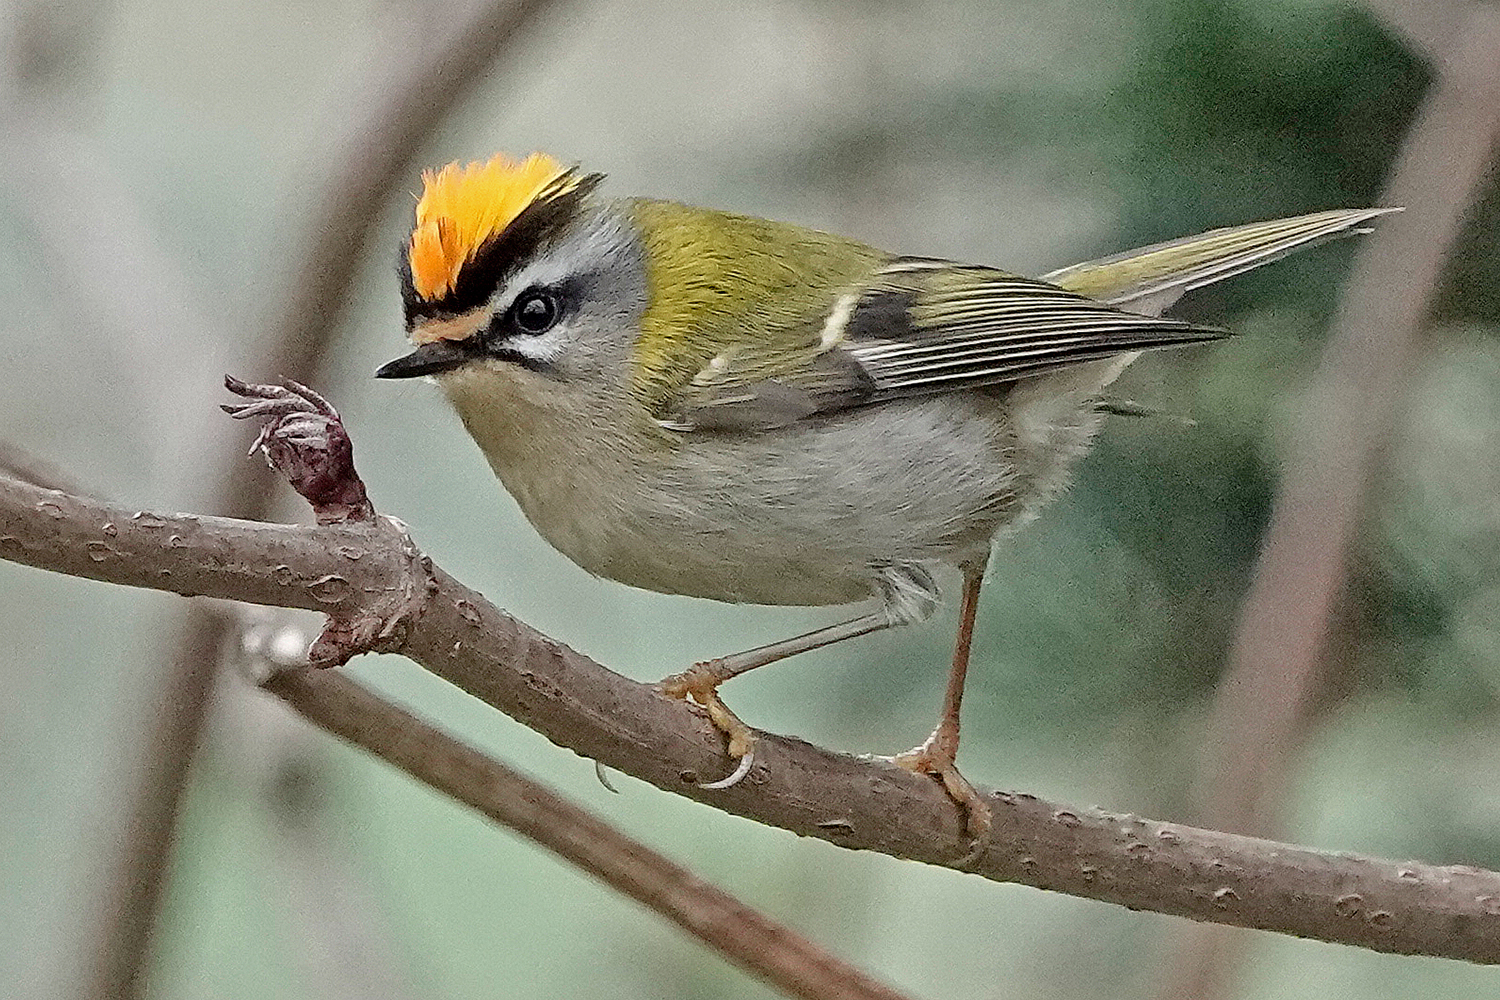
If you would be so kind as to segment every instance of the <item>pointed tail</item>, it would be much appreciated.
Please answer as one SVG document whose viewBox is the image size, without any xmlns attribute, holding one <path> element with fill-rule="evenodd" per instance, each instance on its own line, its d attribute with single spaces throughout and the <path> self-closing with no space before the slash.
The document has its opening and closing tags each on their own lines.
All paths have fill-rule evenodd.
<svg viewBox="0 0 1500 1000">
<path fill-rule="evenodd" d="M 1401 208 L 1334 209 L 1302 216 L 1229 227 L 1136 249 L 1054 271 L 1040 279 L 1134 312 L 1157 316 L 1187 291 L 1228 278 L 1279 259 L 1295 251 L 1336 237 L 1371 231 L 1363 224 Z"/>
</svg>

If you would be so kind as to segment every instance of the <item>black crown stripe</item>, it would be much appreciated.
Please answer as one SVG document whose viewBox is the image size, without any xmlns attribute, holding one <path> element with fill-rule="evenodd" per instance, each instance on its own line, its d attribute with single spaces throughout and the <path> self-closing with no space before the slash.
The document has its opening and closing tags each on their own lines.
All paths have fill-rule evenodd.
<svg viewBox="0 0 1500 1000">
<path fill-rule="evenodd" d="M 419 319 L 465 313 L 487 302 L 503 282 L 547 245 L 555 240 L 577 219 L 585 200 L 604 179 L 604 175 L 595 173 L 577 177 L 573 169 L 557 176 L 502 230 L 485 241 L 462 267 L 451 291 L 435 299 L 425 299 L 416 293 L 404 245 L 398 266 L 407 330 L 411 329 Z"/>
</svg>

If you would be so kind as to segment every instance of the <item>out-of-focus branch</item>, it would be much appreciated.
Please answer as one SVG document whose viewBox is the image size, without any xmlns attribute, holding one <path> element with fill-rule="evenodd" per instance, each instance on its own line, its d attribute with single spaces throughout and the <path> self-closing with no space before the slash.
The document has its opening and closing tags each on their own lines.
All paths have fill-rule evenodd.
<svg viewBox="0 0 1500 1000">
<path fill-rule="evenodd" d="M 230 657 L 239 669 L 225 671 L 218 693 L 223 709 L 215 713 L 212 733 L 217 754 L 235 762 L 231 779 L 261 805 L 268 848 L 276 863 L 260 874 L 263 902 L 280 911 L 274 919 L 299 946 L 285 961 L 297 971 L 303 996 L 324 1000 L 413 1000 L 433 994 L 421 970 L 426 963 L 405 948 L 406 910 L 382 893 L 357 847 L 330 773 L 326 743 L 319 732 L 276 700 L 267 698 L 250 682 L 287 667 L 304 666 L 311 636 L 286 613 L 225 603 L 225 612 L 239 615 L 242 624 L 238 654 Z"/>
<path fill-rule="evenodd" d="M 53 464 L 8 441 L 0 440 L 0 476 L 5 476 L 48 489 L 60 490 L 77 495 L 88 495 L 89 491 L 83 488 L 78 481 Z"/>
<path fill-rule="evenodd" d="M 348 91 L 328 101 L 318 142 L 303 157 L 313 196 L 293 212 L 276 247 L 287 267 L 274 286 L 287 289 L 281 304 L 271 309 L 260 337 L 243 338 L 257 347 L 260 371 L 314 381 L 343 310 L 349 285 L 383 201 L 418 148 L 444 122 L 446 111 L 488 76 L 489 67 L 557 0 L 478 0 L 444 24 L 438 16 L 424 20 L 425 46 L 409 35 L 392 36 L 390 49 L 376 53 L 362 71 L 349 74 Z M 166 872 L 174 820 L 207 712 L 218 655 L 229 627 L 221 617 L 195 608 L 189 611 L 159 698 L 150 700 L 160 707 L 141 743 L 146 755 L 135 768 L 132 818 L 106 883 L 110 898 L 98 907 L 101 924 L 87 996 L 117 1000 L 138 994 Z M 185 305 L 180 283 L 151 270 L 169 267 L 123 201 L 117 200 L 89 218 L 90 246 L 61 238 L 53 242 L 64 264 L 59 271 L 82 283 L 97 303 L 118 304 L 124 294 L 138 300 L 141 287 L 161 292 L 150 308 L 168 317 L 176 337 L 200 333 L 196 311 Z M 216 470 L 191 459 L 208 451 L 202 440 L 176 442 L 198 482 L 211 484 L 210 508 L 247 517 L 264 516 L 270 509 L 274 480 L 254 465 L 226 457 Z M 30 144 L 9 143 L 13 159 L 57 159 L 60 149 L 83 153 L 77 136 L 48 119 L 62 110 L 55 102 L 35 102 L 6 110 L 6 119 L 26 123 Z M 83 191 L 117 191 L 106 175 L 94 186 L 78 170 L 103 163 L 86 155 L 63 155 L 64 175 Z M 96 256 L 131 263 L 141 274 L 128 286 L 108 279 L 118 269 L 96 265 Z M 65 227 L 70 212 L 45 220 Z M 104 315 L 131 315 L 130 310 L 106 308 Z"/>
<path fill-rule="evenodd" d="M 1207 732 L 1211 743 L 1204 757 L 1202 822 L 1217 828 L 1268 836 L 1280 825 L 1279 799 L 1319 684 L 1319 666 L 1332 613 L 1344 583 L 1347 545 L 1362 509 L 1362 497 L 1416 357 L 1420 326 L 1436 293 L 1441 272 L 1500 141 L 1500 9 L 1485 7 L 1471 14 L 1453 35 L 1457 42 L 1403 147 L 1380 203 L 1407 206 L 1363 243 L 1326 353 L 1309 392 L 1310 405 L 1296 451 L 1289 464 Z M 1199 998 L 1216 995 L 1230 963 L 1225 936 L 1215 928 L 1184 931 L 1164 997 Z"/>
<path fill-rule="evenodd" d="M 1447 57 L 1454 49 L 1454 43 L 1467 22 L 1478 6 L 1477 0 L 1365 0 L 1366 5 L 1377 19 L 1395 32 L 1416 52 L 1430 61 L 1437 62 Z"/>
<path fill-rule="evenodd" d="M 341 319 L 356 267 L 387 197 L 412 170 L 413 157 L 445 121 L 447 113 L 477 87 L 491 79 L 492 65 L 526 38 L 527 31 L 564 0 L 480 0 L 467 4 L 445 25 L 440 17 L 423 17 L 420 31 L 403 32 L 391 39 L 392 49 L 378 54 L 350 82 L 347 92 L 330 100 L 324 118 L 328 129 L 325 142 L 304 159 L 306 176 L 316 179 L 314 202 L 299 213 L 306 238 L 287 258 L 285 296 L 268 325 L 280 337 L 275 351 L 265 356 L 264 370 L 273 376 L 299 378 L 298 372 L 313 372 L 328 341 L 327 330 Z"/>
<path fill-rule="evenodd" d="M 698 782 L 723 770 L 722 736 L 680 702 L 613 672 L 519 623 L 416 553 L 405 536 L 387 521 L 302 528 L 210 517 L 143 514 L 0 478 L 0 558 L 99 580 L 349 615 L 391 615 L 375 646 L 399 652 L 556 742 L 624 773 L 747 818 L 843 846 L 952 867 L 970 847 L 961 815 L 937 783 L 880 760 L 856 759 L 773 734 L 758 736 L 756 765 L 738 786 L 706 790 Z M 993 880 L 1016 882 L 1148 910 L 1406 954 L 1427 954 L 1500 964 L 1500 874 L 1467 867 L 1385 862 L 1046 802 L 1022 793 L 988 793 L 996 821 L 989 842 L 967 870 Z"/>
<path fill-rule="evenodd" d="M 539 784 L 388 703 L 337 672 L 305 669 L 274 672 L 262 685 L 316 725 L 364 749 L 547 848 L 575 866 L 673 922 L 734 963 L 788 995 L 813 1000 L 901 1000 L 901 995 L 834 957 L 785 926 L 778 924 Z"/>
</svg>

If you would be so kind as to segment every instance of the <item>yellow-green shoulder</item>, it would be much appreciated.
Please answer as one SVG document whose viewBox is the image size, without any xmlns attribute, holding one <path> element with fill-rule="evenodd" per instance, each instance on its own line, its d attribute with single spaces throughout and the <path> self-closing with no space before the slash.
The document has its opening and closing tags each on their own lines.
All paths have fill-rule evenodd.
<svg viewBox="0 0 1500 1000">
<path fill-rule="evenodd" d="M 798 365 L 819 348 L 818 339 L 824 321 L 841 295 L 863 284 L 889 255 L 852 240 L 795 225 L 663 201 L 639 199 L 626 202 L 626 210 L 639 227 L 647 258 L 648 303 L 637 345 L 634 384 L 647 408 L 659 416 L 683 387 L 709 366 L 732 366 L 745 381 L 773 376 L 787 366 Z"/>
</svg>

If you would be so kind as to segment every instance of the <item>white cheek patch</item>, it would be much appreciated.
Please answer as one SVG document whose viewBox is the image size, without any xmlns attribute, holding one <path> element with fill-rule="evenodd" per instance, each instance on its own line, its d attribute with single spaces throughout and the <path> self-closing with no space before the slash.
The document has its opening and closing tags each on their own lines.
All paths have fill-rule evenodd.
<svg viewBox="0 0 1500 1000">
<path fill-rule="evenodd" d="M 562 355 L 573 338 L 571 328 L 564 320 L 541 335 L 533 336 L 522 334 L 505 339 L 504 346 L 527 358 L 546 363 L 550 363 Z"/>
</svg>

